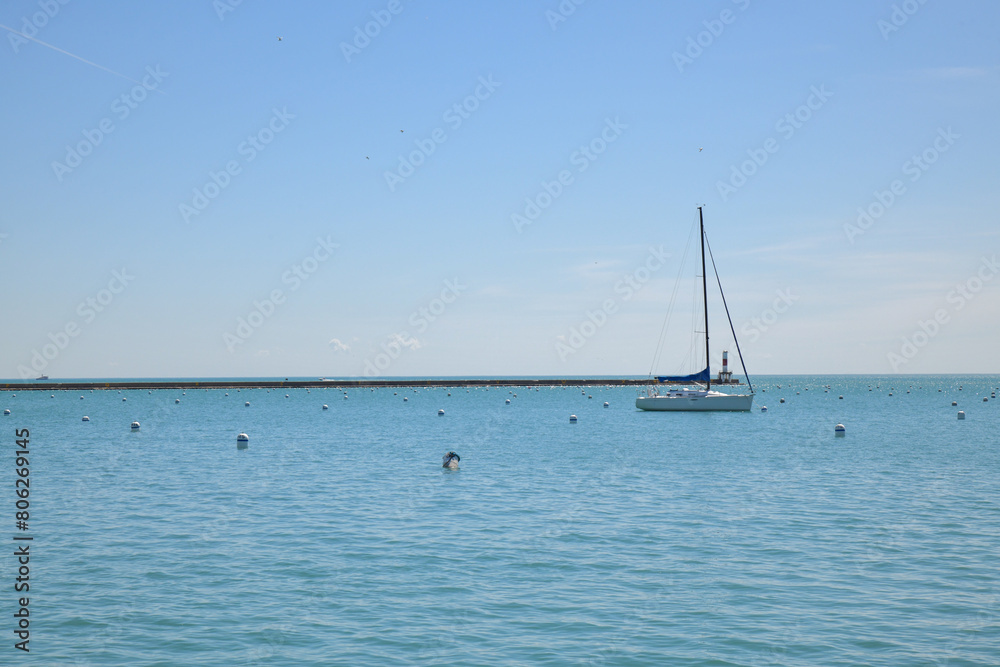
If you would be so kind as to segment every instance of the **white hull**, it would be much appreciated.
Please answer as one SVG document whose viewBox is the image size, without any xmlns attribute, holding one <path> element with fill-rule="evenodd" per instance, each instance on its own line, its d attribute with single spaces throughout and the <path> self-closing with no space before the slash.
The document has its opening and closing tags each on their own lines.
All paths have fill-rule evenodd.
<svg viewBox="0 0 1000 667">
<path fill-rule="evenodd" d="M 748 411 L 752 408 L 753 394 L 740 395 L 726 394 L 719 392 L 703 391 L 671 391 L 664 395 L 646 396 L 636 398 L 636 408 L 647 411 Z"/>
</svg>

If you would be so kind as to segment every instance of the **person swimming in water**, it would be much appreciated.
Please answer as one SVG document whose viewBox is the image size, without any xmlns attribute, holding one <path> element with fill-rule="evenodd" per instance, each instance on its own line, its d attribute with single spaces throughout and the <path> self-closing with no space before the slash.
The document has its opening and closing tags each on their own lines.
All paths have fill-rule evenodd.
<svg viewBox="0 0 1000 667">
<path fill-rule="evenodd" d="M 458 469 L 458 463 L 460 460 L 460 456 L 453 451 L 449 451 L 444 455 L 442 467 L 447 468 L 454 469 Z"/>
</svg>

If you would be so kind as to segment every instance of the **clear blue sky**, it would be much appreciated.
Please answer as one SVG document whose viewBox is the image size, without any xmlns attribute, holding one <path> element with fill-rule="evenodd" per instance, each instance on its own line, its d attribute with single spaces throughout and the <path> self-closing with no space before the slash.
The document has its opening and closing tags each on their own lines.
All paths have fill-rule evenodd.
<svg viewBox="0 0 1000 667">
<path fill-rule="evenodd" d="M 0 282 L 3 286 L 0 377 L 19 378 L 19 367 L 57 377 L 356 376 L 380 361 L 382 375 L 547 374 L 646 374 L 650 366 L 698 203 L 705 205 L 706 224 L 751 373 L 998 372 L 1000 268 L 985 262 L 1000 252 L 997 175 L 1000 104 L 1000 5 L 986 0 L 908 2 L 895 14 L 890 0 L 807 3 L 717 0 L 703 3 L 572 1 L 560 2 L 484 3 L 379 0 L 351 3 L 76 2 L 13 0 L 0 9 L 0 23 L 60 50 L 1 31 Z M 689 350 L 693 266 L 687 268 L 657 373 L 697 370 Z M 712 302 L 713 370 L 730 339 L 718 300 Z M 657 267 L 636 292 L 622 281 L 649 261 Z M 602 325 L 573 336 L 608 301 L 613 311 Z M 528 199 L 547 205 L 528 225 L 511 218 L 531 214 Z M 857 227 L 859 206 L 882 214 Z M 661 268 L 648 248 L 671 254 Z M 332 256 L 316 239 L 339 245 Z M 377 357 L 385 344 L 397 358 Z"/>
</svg>

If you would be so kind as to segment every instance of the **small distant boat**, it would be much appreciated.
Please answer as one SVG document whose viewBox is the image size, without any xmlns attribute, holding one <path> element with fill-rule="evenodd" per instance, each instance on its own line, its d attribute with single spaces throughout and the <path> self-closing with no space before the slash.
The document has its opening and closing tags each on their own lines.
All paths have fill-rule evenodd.
<svg viewBox="0 0 1000 667">
<path fill-rule="evenodd" d="M 37 378 L 36 377 L 36 381 L 49 380 L 49 376 L 45 375 L 42 375 Z"/>
<path fill-rule="evenodd" d="M 442 467 L 445 468 L 453 469 L 453 470 L 458 468 L 458 464 L 460 460 L 460 456 L 453 451 L 450 451 L 443 456 L 443 462 Z"/>
<path fill-rule="evenodd" d="M 698 207 L 701 251 L 706 357 L 706 368 L 698 373 L 685 376 L 663 376 L 654 378 L 657 383 L 666 383 L 705 384 L 703 389 L 683 389 L 669 390 L 663 395 L 654 387 L 649 388 L 647 395 L 636 398 L 636 408 L 646 411 L 750 411 L 754 395 L 748 375 L 746 380 L 750 389 L 750 394 L 729 394 L 711 390 L 711 377 L 709 361 L 708 309 L 707 296 L 707 275 L 705 257 L 705 236 L 702 207 Z M 737 341 L 737 352 L 740 346 Z M 736 336 L 733 328 L 734 341 Z M 724 293 L 722 297 L 725 304 Z"/>
</svg>

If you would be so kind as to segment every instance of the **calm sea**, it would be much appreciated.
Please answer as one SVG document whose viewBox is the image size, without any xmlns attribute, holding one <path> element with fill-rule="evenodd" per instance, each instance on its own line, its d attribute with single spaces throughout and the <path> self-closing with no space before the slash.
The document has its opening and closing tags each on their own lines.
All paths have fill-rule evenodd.
<svg viewBox="0 0 1000 667">
<path fill-rule="evenodd" d="M 65 665 L 997 665 L 1000 659 L 1000 402 L 982 400 L 1000 385 L 1000 376 L 782 377 L 759 378 L 753 413 L 642 413 L 634 408 L 636 388 L 379 389 L 245 390 L 22 392 L 0 394 L 4 428 L 0 538 L 14 545 L 14 429 L 30 428 L 31 493 L 30 654 L 14 650 L 16 558 L 5 548 L 0 577 L 0 664 Z M 440 457 L 450 449 L 462 455 L 459 471 L 442 470 Z M 249 449 L 237 451 L 239 432 L 249 434 Z M 836 423 L 846 424 L 846 438 L 833 437 Z"/>
</svg>

